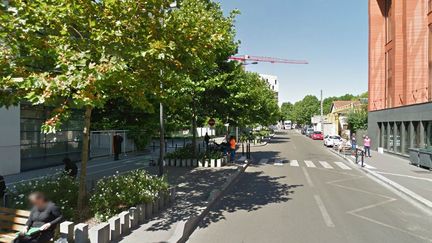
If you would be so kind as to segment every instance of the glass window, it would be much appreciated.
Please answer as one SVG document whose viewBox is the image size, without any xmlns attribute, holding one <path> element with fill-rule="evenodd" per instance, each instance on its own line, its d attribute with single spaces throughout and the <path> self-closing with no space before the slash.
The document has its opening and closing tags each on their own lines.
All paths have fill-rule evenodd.
<svg viewBox="0 0 432 243">
<path fill-rule="evenodd" d="M 432 146 L 432 121 L 429 121 L 425 123 L 427 124 L 427 125 L 425 137 L 426 137 L 426 145 L 428 146 Z"/>
<path fill-rule="evenodd" d="M 395 139 L 395 152 L 401 153 L 402 152 L 401 149 L 401 130 L 402 132 L 401 127 L 401 122 L 397 122 L 396 124 Z"/>
<path fill-rule="evenodd" d="M 410 123 L 408 122 L 404 122 L 404 128 L 403 126 L 404 132 L 404 137 L 401 139 L 404 139 L 404 145 L 402 153 L 407 154 L 409 153 L 408 149 L 409 149 L 411 145 L 410 144 L 410 133 L 409 131 L 410 127 Z"/>
<path fill-rule="evenodd" d="M 394 123 L 389 123 L 389 150 L 391 151 L 395 151 L 395 149 L 394 144 L 395 146 L 394 139 Z"/>
<path fill-rule="evenodd" d="M 393 22 L 392 15 L 393 15 L 392 10 L 392 0 L 385 0 L 385 12 L 386 16 L 385 16 L 386 34 L 386 41 L 389 42 L 393 39 L 393 29 L 392 31 L 393 26 Z"/>
<path fill-rule="evenodd" d="M 420 138 L 420 123 L 418 122 L 413 122 L 412 125 L 413 123 L 414 132 L 413 132 L 414 148 L 420 148 L 420 143 L 421 145 Z"/>
<path fill-rule="evenodd" d="M 387 127 L 387 123 L 383 123 L 383 130 L 382 128 L 383 136 L 383 145 L 382 143 L 383 148 L 388 149 L 388 138 Z"/>
</svg>

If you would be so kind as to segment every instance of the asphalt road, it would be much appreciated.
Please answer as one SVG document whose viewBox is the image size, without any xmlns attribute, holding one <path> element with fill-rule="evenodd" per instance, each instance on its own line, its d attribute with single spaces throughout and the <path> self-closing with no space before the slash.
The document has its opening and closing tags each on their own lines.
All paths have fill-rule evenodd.
<svg viewBox="0 0 432 243">
<path fill-rule="evenodd" d="M 422 211 L 392 192 L 327 150 L 320 141 L 313 141 L 293 131 L 286 134 L 279 135 L 267 146 L 259 148 L 253 154 L 255 162 L 229 191 L 225 197 L 217 204 L 189 239 L 191 243 L 214 242 L 281 242 L 309 243 L 318 242 L 345 243 L 349 242 L 362 243 L 390 243 L 432 242 L 432 216 Z"/>
</svg>

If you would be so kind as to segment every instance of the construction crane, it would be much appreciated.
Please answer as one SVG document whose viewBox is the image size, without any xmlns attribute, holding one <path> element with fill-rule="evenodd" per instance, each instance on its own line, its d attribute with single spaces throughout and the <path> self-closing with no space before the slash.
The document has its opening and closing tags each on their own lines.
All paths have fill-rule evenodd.
<svg viewBox="0 0 432 243">
<path fill-rule="evenodd" d="M 253 64 L 257 64 L 261 62 L 273 63 L 292 64 L 308 64 L 308 62 L 304 60 L 293 60 L 278 58 L 269 57 L 253 56 L 247 55 L 243 55 L 241 56 L 232 56 L 228 59 L 231 60 L 241 62 L 245 65 Z"/>
</svg>

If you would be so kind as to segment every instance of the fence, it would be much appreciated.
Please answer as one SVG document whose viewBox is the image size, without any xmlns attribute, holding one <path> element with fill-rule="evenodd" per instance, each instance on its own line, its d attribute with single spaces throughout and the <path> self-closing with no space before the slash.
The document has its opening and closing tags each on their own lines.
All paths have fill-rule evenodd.
<svg viewBox="0 0 432 243">
<path fill-rule="evenodd" d="M 121 136 L 123 138 L 122 147 L 122 151 L 125 156 L 128 152 L 132 152 L 136 151 L 136 147 L 134 141 L 128 137 L 129 131 L 127 130 L 105 130 L 103 131 L 91 131 L 90 138 L 90 157 L 96 157 L 109 156 L 113 155 L 113 139 L 116 134 Z"/>
</svg>

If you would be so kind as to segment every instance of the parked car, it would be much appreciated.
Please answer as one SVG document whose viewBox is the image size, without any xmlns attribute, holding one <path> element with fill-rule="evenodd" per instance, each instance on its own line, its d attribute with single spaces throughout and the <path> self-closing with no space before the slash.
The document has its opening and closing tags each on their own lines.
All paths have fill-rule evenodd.
<svg viewBox="0 0 432 243">
<path fill-rule="evenodd" d="M 316 131 L 312 133 L 311 138 L 314 140 L 323 140 L 324 138 L 323 133 L 320 131 Z"/>
<path fill-rule="evenodd" d="M 307 137 L 312 137 L 310 136 L 314 133 L 314 129 L 312 128 L 307 128 L 305 134 Z"/>
<path fill-rule="evenodd" d="M 324 139 L 324 145 L 328 147 L 331 147 L 336 146 L 342 142 L 342 138 L 340 136 L 336 135 L 327 135 Z"/>
</svg>

